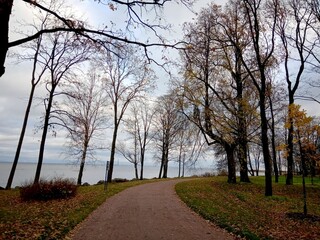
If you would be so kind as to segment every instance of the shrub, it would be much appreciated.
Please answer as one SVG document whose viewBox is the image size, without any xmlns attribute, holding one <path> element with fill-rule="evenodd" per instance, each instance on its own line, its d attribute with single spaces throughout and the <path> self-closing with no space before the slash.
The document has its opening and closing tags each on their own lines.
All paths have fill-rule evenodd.
<svg viewBox="0 0 320 240">
<path fill-rule="evenodd" d="M 214 177 L 215 175 L 215 173 L 206 172 L 202 174 L 201 177 Z"/>
<path fill-rule="evenodd" d="M 64 179 L 56 178 L 51 180 L 45 180 L 41 179 L 38 184 L 28 183 L 24 185 L 20 188 L 20 195 L 21 199 L 25 201 L 32 200 L 45 201 L 55 199 L 61 199 L 70 198 L 75 196 L 77 191 L 77 186 L 73 180 L 69 179 Z"/>
<path fill-rule="evenodd" d="M 228 171 L 224 169 L 220 169 L 222 170 L 219 170 L 217 175 L 220 176 L 228 176 Z"/>
<path fill-rule="evenodd" d="M 100 185 L 105 184 L 105 180 L 99 180 L 96 185 Z"/>
<path fill-rule="evenodd" d="M 128 181 L 128 180 L 124 178 L 114 178 L 112 181 L 112 182 L 117 183 L 129 182 Z"/>
</svg>

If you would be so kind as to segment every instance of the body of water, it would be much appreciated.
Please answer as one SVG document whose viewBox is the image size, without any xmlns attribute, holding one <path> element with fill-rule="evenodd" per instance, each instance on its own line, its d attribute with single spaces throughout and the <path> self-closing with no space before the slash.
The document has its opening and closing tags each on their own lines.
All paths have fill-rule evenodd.
<svg viewBox="0 0 320 240">
<path fill-rule="evenodd" d="M 78 175 L 79 169 L 79 165 L 57 164 L 43 164 L 41 174 L 41 178 L 47 179 L 51 179 L 55 177 L 71 178 L 76 180 Z M 36 169 L 36 163 L 19 163 L 17 167 L 13 181 L 12 187 L 19 186 L 29 181 L 33 181 Z M 82 179 L 82 183 L 87 182 L 90 184 L 95 184 L 100 180 L 104 180 L 105 176 L 106 166 L 104 165 L 89 165 L 88 163 L 85 167 Z M 130 180 L 135 178 L 134 170 L 133 165 L 114 165 L 113 178 L 125 178 Z M 11 163 L 0 163 L 0 186 L 5 188 L 8 178 L 12 165 Z M 159 166 L 144 166 L 144 178 L 151 178 L 158 177 L 159 171 Z M 190 169 L 185 169 L 185 176 L 199 175 L 208 172 L 213 172 L 213 169 L 205 168 L 194 168 Z M 178 177 L 178 167 L 169 167 L 168 172 L 168 177 Z"/>
</svg>

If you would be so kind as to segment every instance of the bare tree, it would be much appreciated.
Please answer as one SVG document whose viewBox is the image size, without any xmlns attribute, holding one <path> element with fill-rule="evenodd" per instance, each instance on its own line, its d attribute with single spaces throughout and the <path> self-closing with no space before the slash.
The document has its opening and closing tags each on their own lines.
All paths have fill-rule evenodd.
<svg viewBox="0 0 320 240">
<path fill-rule="evenodd" d="M 59 95 L 61 93 L 57 92 L 60 83 L 64 81 L 70 77 L 71 70 L 75 65 L 80 63 L 88 59 L 88 57 L 90 46 L 87 42 L 82 42 L 73 34 L 68 34 L 56 33 L 49 36 L 46 42 L 46 47 L 43 48 L 43 50 L 40 54 L 45 58 L 49 58 L 48 71 L 47 81 L 45 84 L 46 89 L 48 92 L 48 96 L 44 99 L 45 113 L 43 122 L 42 135 L 40 145 L 39 154 L 36 172 L 35 176 L 34 183 L 38 183 L 40 178 L 41 169 L 44 156 L 45 145 L 46 141 L 47 134 L 50 126 L 53 126 L 50 121 L 52 114 L 55 96 Z"/>
<path fill-rule="evenodd" d="M 134 140 L 133 144 L 134 145 L 130 144 L 129 148 L 125 142 L 119 142 L 116 147 L 118 152 L 127 160 L 131 163 L 132 163 L 134 167 L 135 179 L 139 179 L 138 166 L 140 162 L 140 155 L 138 149 L 138 143 L 137 136 L 134 136 Z"/>
<path fill-rule="evenodd" d="M 159 154 L 161 155 L 160 159 L 160 163 L 159 178 L 167 178 L 168 174 L 169 160 L 169 155 L 173 148 L 176 142 L 179 131 L 182 131 L 183 121 L 187 121 L 183 117 L 178 108 L 176 99 L 177 99 L 175 92 L 171 92 L 170 94 L 165 95 L 158 98 L 157 104 L 155 107 L 155 111 L 156 111 L 153 123 L 154 126 L 153 131 L 155 131 L 154 140 Z"/>
<path fill-rule="evenodd" d="M 249 143 L 248 149 L 250 149 L 249 157 L 250 161 L 249 161 L 253 176 L 254 176 L 254 171 L 256 174 L 256 176 L 259 176 L 260 167 L 260 163 L 261 159 L 262 148 L 259 144 L 251 143 L 250 145 Z M 251 160 L 253 157 L 254 168 Z"/>
<path fill-rule="evenodd" d="M 314 16 L 307 2 L 308 1 L 292 0 L 285 1 L 282 1 L 281 10 L 281 14 L 279 14 L 278 29 L 278 34 L 281 40 L 284 54 L 284 67 L 289 99 L 288 106 L 288 116 L 291 116 L 290 111 L 290 105 L 294 104 L 295 99 L 294 99 L 308 62 L 315 46 L 316 39 L 312 39 L 313 29 L 312 23 L 315 21 Z M 287 164 L 288 164 L 286 184 L 290 185 L 293 184 L 293 155 L 294 151 L 293 146 L 293 130 L 294 132 L 293 120 L 291 120 L 291 124 L 288 130 L 288 136 L 287 143 L 288 147 Z M 294 69 L 290 68 L 293 63 L 297 68 Z"/>
<path fill-rule="evenodd" d="M 8 180 L 6 187 L 6 189 L 10 189 L 15 173 L 16 167 L 18 163 L 23 142 L 27 125 L 32 104 L 36 88 L 42 79 L 43 76 L 48 69 L 50 58 L 44 58 L 41 52 L 43 51 L 42 40 L 42 35 L 39 38 L 29 44 L 24 46 L 27 51 L 30 50 L 34 51 L 33 55 L 28 54 L 24 55 L 17 53 L 18 59 L 25 60 L 33 60 L 33 66 L 31 80 L 31 87 L 29 95 L 28 102 L 25 113 L 22 127 L 17 147 L 14 159 Z M 48 14 L 41 16 L 40 13 L 37 17 L 41 22 L 40 30 L 45 28 L 50 23 L 50 19 L 48 18 Z M 37 28 L 38 26 L 32 25 L 33 28 Z M 37 31 L 40 29 L 36 29 Z"/>
<path fill-rule="evenodd" d="M 131 109 L 131 118 L 126 120 L 127 131 L 134 139 L 135 143 L 135 147 L 138 148 L 138 153 L 140 165 L 140 180 L 143 180 L 144 168 L 146 149 L 147 145 L 149 144 L 153 137 L 153 135 L 150 130 L 152 122 L 155 112 L 148 103 L 145 98 L 142 101 L 134 103 Z"/>
<path fill-rule="evenodd" d="M 176 45 L 165 44 L 162 39 L 157 33 L 157 29 L 166 29 L 166 26 L 158 22 L 160 18 L 156 16 L 157 22 L 151 23 L 148 21 L 146 15 L 151 12 L 157 15 L 159 11 L 167 4 L 168 0 L 146 0 L 138 1 L 134 0 L 124 1 L 119 0 L 101 1 L 92 1 L 92 4 L 108 5 L 110 11 L 117 11 L 126 10 L 127 24 L 126 30 L 139 26 L 149 30 L 156 36 L 158 37 L 159 41 L 155 43 L 141 42 L 137 41 L 133 38 L 129 38 L 132 33 L 130 30 L 128 36 L 120 36 L 118 30 L 112 31 L 108 27 L 101 29 L 97 27 L 89 27 L 80 19 L 73 17 L 66 17 L 53 9 L 44 2 L 29 0 L 22 0 L 30 6 L 30 12 L 35 8 L 35 9 L 46 12 L 55 18 L 56 26 L 39 30 L 32 34 L 10 42 L 8 38 L 9 34 L 9 30 L 10 16 L 13 5 L 13 0 L 1 0 L 0 3 L 0 77 L 4 74 L 5 70 L 4 66 L 7 52 L 9 48 L 19 45 L 38 38 L 43 34 L 58 32 L 72 32 L 85 37 L 97 43 L 104 45 L 105 43 L 109 44 L 111 40 L 124 43 L 134 44 L 143 47 L 147 54 L 147 48 L 157 46 L 166 46 L 175 47 Z M 174 0 L 178 3 L 181 3 L 187 7 L 192 5 L 193 1 L 187 0 Z M 148 54 L 147 55 L 148 60 L 152 60 Z"/>
<path fill-rule="evenodd" d="M 205 145 L 206 143 L 203 138 L 201 131 L 190 121 L 183 115 L 181 117 L 181 130 L 177 134 L 176 140 L 173 145 L 173 153 L 176 157 L 178 164 L 179 171 L 178 172 L 178 177 L 184 177 L 185 170 L 186 166 L 195 166 L 200 158 L 204 159 L 205 154 L 206 150 Z"/>
<path fill-rule="evenodd" d="M 111 102 L 113 117 L 113 133 L 111 146 L 110 163 L 108 178 L 108 182 L 111 182 L 112 178 L 115 154 L 117 137 L 120 124 L 129 105 L 135 100 L 140 98 L 145 92 L 149 90 L 153 83 L 154 77 L 153 72 L 148 67 L 148 63 L 142 60 L 134 48 L 127 46 L 119 46 L 113 50 L 118 56 L 114 55 L 109 52 L 105 52 L 100 62 L 102 65 L 102 71 L 105 91 Z"/>
<path fill-rule="evenodd" d="M 37 65 L 39 64 L 41 65 L 40 61 L 38 61 L 39 53 L 41 46 L 42 37 L 39 37 L 35 45 L 35 52 L 33 58 L 33 67 L 31 81 L 31 87 L 29 95 L 28 102 L 25 113 L 22 127 L 17 147 L 14 159 L 8 180 L 7 182 L 6 189 L 10 189 L 11 187 L 15 172 L 19 159 L 22 146 L 29 117 L 29 115 L 31 108 L 33 100 L 36 87 L 42 78 L 42 77 L 46 71 L 48 66 L 48 58 L 47 61 L 42 62 L 42 66 L 41 70 L 37 73 Z"/>
<path fill-rule="evenodd" d="M 80 161 L 80 167 L 77 181 L 77 185 L 81 185 L 84 167 L 87 158 L 95 158 L 95 150 L 102 147 L 95 144 L 99 139 L 106 128 L 108 119 L 106 115 L 107 100 L 103 90 L 102 83 L 94 69 L 93 68 L 83 77 L 77 76 L 76 80 L 68 82 L 64 88 L 63 92 L 66 98 L 62 106 L 53 112 L 52 119 L 57 121 L 51 124 L 55 124 L 60 125 L 68 131 L 67 137 L 69 140 L 67 144 L 68 148 L 67 154 Z"/>
</svg>

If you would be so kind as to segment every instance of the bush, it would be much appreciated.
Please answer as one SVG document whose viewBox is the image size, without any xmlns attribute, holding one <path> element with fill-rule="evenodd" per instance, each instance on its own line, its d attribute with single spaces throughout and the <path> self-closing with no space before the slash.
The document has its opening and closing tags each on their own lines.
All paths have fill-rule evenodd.
<svg viewBox="0 0 320 240">
<path fill-rule="evenodd" d="M 215 173 L 206 172 L 202 174 L 201 177 L 214 177 L 215 175 Z"/>
<path fill-rule="evenodd" d="M 75 196 L 77 191 L 77 186 L 73 180 L 67 179 L 63 179 L 57 178 L 59 179 L 45 180 L 41 179 L 38 184 L 28 183 L 24 185 L 20 188 L 20 195 L 21 199 L 25 201 L 32 200 L 45 201 L 55 199 L 61 199 L 70 198 Z"/>
<path fill-rule="evenodd" d="M 100 185 L 105 184 L 105 180 L 99 180 L 96 184 L 96 185 Z"/>
<path fill-rule="evenodd" d="M 217 175 L 220 176 L 228 176 L 228 171 L 224 169 L 220 169 L 222 170 L 219 170 Z"/>
<path fill-rule="evenodd" d="M 114 178 L 112 181 L 112 182 L 117 183 L 129 182 L 128 181 L 128 180 L 124 178 Z"/>
</svg>

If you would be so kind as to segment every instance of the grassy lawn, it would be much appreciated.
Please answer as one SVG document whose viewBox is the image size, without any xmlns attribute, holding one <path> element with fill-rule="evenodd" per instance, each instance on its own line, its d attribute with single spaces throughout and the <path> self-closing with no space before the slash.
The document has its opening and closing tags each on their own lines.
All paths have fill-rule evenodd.
<svg viewBox="0 0 320 240">
<path fill-rule="evenodd" d="M 273 184 L 273 197 L 264 197 L 264 177 L 255 177 L 251 178 L 252 183 L 248 183 L 228 184 L 226 177 L 213 177 L 200 179 L 179 183 L 176 187 L 177 193 L 186 204 L 205 218 L 230 231 L 250 239 L 320 239 L 320 180 L 318 176 L 312 186 L 308 178 L 307 198 L 309 218 L 305 219 L 296 217 L 295 213 L 303 213 L 303 208 L 302 187 L 300 178 L 296 178 L 293 186 L 286 186 L 284 177 L 281 178 L 278 184 Z"/>
<path fill-rule="evenodd" d="M 301 178 L 296 178 L 294 186 L 286 186 L 284 177 L 280 179 L 280 183 L 273 185 L 274 196 L 270 197 L 264 197 L 264 179 L 260 177 L 251 178 L 252 183 L 248 184 L 240 183 L 234 185 L 226 184 L 226 177 L 215 177 L 211 178 L 202 178 L 180 183 L 176 187 L 178 195 L 194 210 L 205 218 L 230 231 L 250 239 L 320 239 L 320 179 L 316 177 L 314 185 L 311 185 L 309 180 L 307 192 L 308 209 L 309 213 L 314 218 L 300 219 L 289 217 L 290 213 L 303 213 L 303 208 Z M 80 222 L 109 197 L 129 187 L 156 180 L 147 180 L 145 181 L 136 181 L 123 183 L 109 184 L 108 193 L 104 192 L 103 185 L 84 187 L 79 187 L 77 196 L 71 199 L 42 202 L 24 202 L 20 200 L 19 190 L 0 191 L 0 239 L 62 239 Z"/>
<path fill-rule="evenodd" d="M 71 230 L 109 197 L 129 187 L 145 183 L 151 182 L 156 180 L 147 180 L 143 181 L 134 181 L 130 182 L 109 184 L 107 193 L 105 193 L 103 185 L 90 186 L 86 187 L 79 187 L 77 196 L 73 198 L 64 200 L 55 200 L 44 202 L 38 202 L 34 201 L 28 202 L 24 202 L 20 200 L 19 194 L 19 190 L 0 191 L 0 239 L 63 239 L 70 230 Z"/>
</svg>

